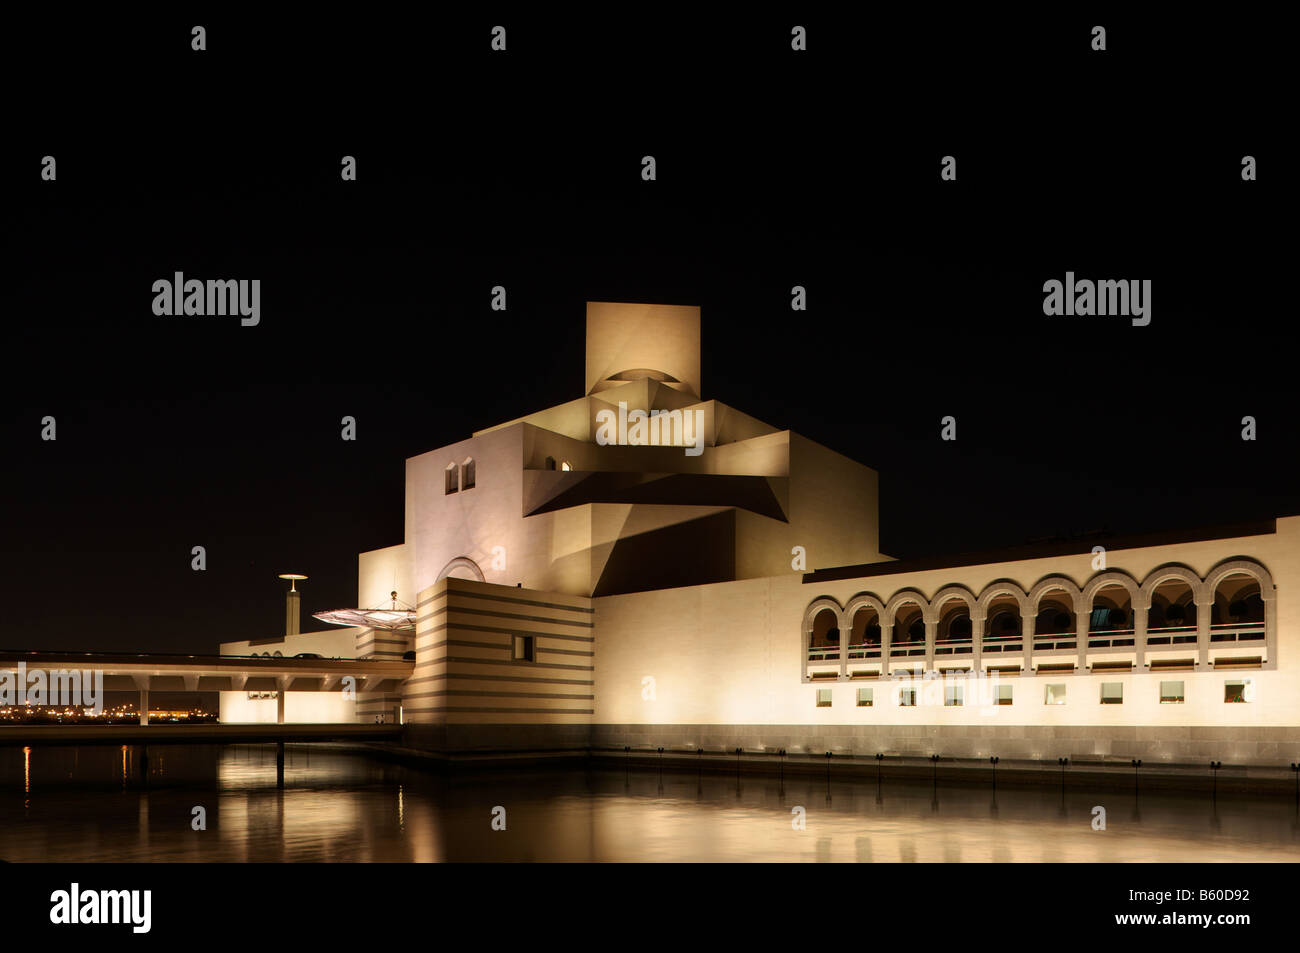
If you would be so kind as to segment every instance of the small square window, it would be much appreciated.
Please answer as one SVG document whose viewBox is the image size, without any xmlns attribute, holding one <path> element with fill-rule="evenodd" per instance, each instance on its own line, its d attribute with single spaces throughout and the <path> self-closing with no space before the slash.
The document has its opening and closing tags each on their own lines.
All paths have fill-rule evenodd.
<svg viewBox="0 0 1300 953">
<path fill-rule="evenodd" d="M 1103 682 L 1100 687 L 1100 704 L 1122 704 L 1123 698 L 1123 683 L 1119 682 Z"/>
<path fill-rule="evenodd" d="M 996 690 L 995 705 L 1013 705 L 1013 685 L 997 685 Z"/>
<path fill-rule="evenodd" d="M 1252 696 L 1252 683 L 1250 679 L 1230 680 L 1225 682 L 1225 690 L 1224 699 L 1225 703 L 1246 703 L 1250 701 Z"/>
<path fill-rule="evenodd" d="M 1176 681 L 1161 681 L 1160 686 L 1160 700 L 1161 704 L 1181 704 L 1185 702 L 1184 685 L 1184 681 L 1178 680 Z"/>
<path fill-rule="evenodd" d="M 516 635 L 514 638 L 514 645 L 513 658 L 517 661 L 522 661 L 531 662 L 535 661 L 535 637 L 531 635 Z"/>
<path fill-rule="evenodd" d="M 963 686 L 959 685 L 945 687 L 945 706 L 950 707 L 963 706 L 964 696 Z"/>
<path fill-rule="evenodd" d="M 1066 702 L 1066 683 L 1051 683 L 1046 686 L 1044 703 L 1047 705 L 1064 705 Z"/>
<path fill-rule="evenodd" d="M 871 707 L 873 704 L 873 689 L 870 687 L 860 687 L 857 691 L 857 707 Z"/>
<path fill-rule="evenodd" d="M 817 689 L 816 702 L 816 707 L 832 707 L 832 689 L 826 688 Z"/>
<path fill-rule="evenodd" d="M 917 689 L 913 688 L 904 688 L 900 690 L 899 701 L 900 706 L 907 707 L 916 707 Z"/>
</svg>

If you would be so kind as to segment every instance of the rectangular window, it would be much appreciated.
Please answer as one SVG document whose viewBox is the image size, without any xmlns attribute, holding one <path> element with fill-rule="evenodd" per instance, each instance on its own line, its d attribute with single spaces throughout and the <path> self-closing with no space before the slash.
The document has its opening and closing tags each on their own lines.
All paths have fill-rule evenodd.
<svg viewBox="0 0 1300 953">
<path fill-rule="evenodd" d="M 447 466 L 445 473 L 445 494 L 449 494 L 457 492 L 459 488 L 458 483 L 458 469 L 455 464 Z"/>
<path fill-rule="evenodd" d="M 907 707 L 916 707 L 917 689 L 913 688 L 904 688 L 900 690 L 899 702 L 900 706 Z"/>
<path fill-rule="evenodd" d="M 474 459 L 469 459 L 461 465 L 461 489 L 466 490 L 474 488 L 476 484 L 475 463 Z"/>
<path fill-rule="evenodd" d="M 1103 682 L 1100 688 L 1100 704 L 1122 704 L 1123 698 L 1123 683 L 1119 682 Z"/>
<path fill-rule="evenodd" d="M 516 635 L 514 638 L 514 647 L 513 658 L 517 661 L 522 661 L 531 662 L 535 661 L 535 637 L 531 635 Z"/>
<path fill-rule="evenodd" d="M 1240 680 L 1229 680 L 1225 682 L 1225 690 L 1224 699 L 1225 703 L 1245 703 L 1250 701 L 1251 691 L 1251 680 L 1247 679 Z"/>
<path fill-rule="evenodd" d="M 945 687 L 945 706 L 948 707 L 962 706 L 964 697 L 963 686 L 959 685 Z"/>
<path fill-rule="evenodd" d="M 857 691 L 857 707 L 871 707 L 873 704 L 873 689 L 870 687 L 860 687 Z"/>
<path fill-rule="evenodd" d="M 1179 680 L 1175 681 L 1161 681 L 1160 686 L 1160 702 L 1163 704 L 1179 704 L 1184 703 L 1185 698 L 1184 691 L 1184 681 Z"/>
<path fill-rule="evenodd" d="M 995 705 L 1013 705 L 1013 685 L 997 685 L 996 692 Z"/>
<path fill-rule="evenodd" d="M 1044 703 L 1047 705 L 1064 705 L 1066 702 L 1066 687 L 1065 683 L 1051 683 L 1046 686 Z"/>
<path fill-rule="evenodd" d="M 827 688 L 817 689 L 816 702 L 816 707 L 832 707 L 832 689 Z"/>
</svg>

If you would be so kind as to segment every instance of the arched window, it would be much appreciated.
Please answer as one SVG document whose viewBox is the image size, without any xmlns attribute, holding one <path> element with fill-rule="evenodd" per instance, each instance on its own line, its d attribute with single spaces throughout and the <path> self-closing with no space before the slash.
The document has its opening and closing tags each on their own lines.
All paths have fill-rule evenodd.
<svg viewBox="0 0 1300 953">
<path fill-rule="evenodd" d="M 890 656 L 895 657 L 903 656 L 924 655 L 925 651 L 926 628 L 922 608 L 916 603 L 901 603 L 896 610 L 892 634 Z"/>
<path fill-rule="evenodd" d="M 1122 584 L 1107 584 L 1098 589 L 1092 597 L 1088 627 L 1090 633 L 1131 633 L 1134 628 L 1134 619 L 1131 595 Z"/>
<path fill-rule="evenodd" d="M 1148 612 L 1148 644 L 1169 644 L 1174 640 L 1194 643 L 1197 621 L 1197 609 L 1192 588 L 1185 579 L 1176 577 L 1164 581 L 1154 590 Z"/>
<path fill-rule="evenodd" d="M 967 603 L 959 598 L 949 599 L 942 605 L 936 634 L 936 655 L 964 654 L 970 652 L 970 644 L 973 634 L 973 625 Z"/>
<path fill-rule="evenodd" d="M 556 459 L 552 456 L 547 456 L 545 459 L 545 469 L 551 471 L 556 470 Z"/>
<path fill-rule="evenodd" d="M 839 659 L 840 633 L 836 613 L 829 608 L 821 610 L 815 617 L 809 648 L 811 660 Z"/>
<path fill-rule="evenodd" d="M 461 464 L 460 485 L 461 490 L 466 490 L 474 488 L 476 484 L 475 463 L 474 458 L 468 458 Z"/>
<path fill-rule="evenodd" d="M 1265 609 L 1258 580 L 1244 573 L 1236 573 L 1224 577 L 1215 587 L 1211 609 L 1211 642 L 1221 642 L 1255 641 L 1264 639 Z"/>
<path fill-rule="evenodd" d="M 853 616 L 848 648 L 848 659 L 879 658 L 882 638 L 882 633 L 877 610 L 868 604 L 857 609 Z"/>
<path fill-rule="evenodd" d="M 560 470 L 567 472 L 573 470 L 572 466 L 570 462 L 565 460 L 560 463 Z"/>
<path fill-rule="evenodd" d="M 457 492 L 459 488 L 458 477 L 458 469 L 456 464 L 452 463 L 447 466 L 445 472 L 445 496 Z"/>
</svg>

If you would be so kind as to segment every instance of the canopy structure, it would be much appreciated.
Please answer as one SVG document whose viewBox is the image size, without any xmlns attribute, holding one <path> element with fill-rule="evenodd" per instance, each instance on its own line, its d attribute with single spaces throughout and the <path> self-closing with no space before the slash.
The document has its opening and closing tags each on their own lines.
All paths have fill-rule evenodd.
<svg viewBox="0 0 1300 953">
<path fill-rule="evenodd" d="M 350 608 L 330 610 L 314 613 L 312 617 L 326 623 L 344 626 L 362 626 L 371 628 L 391 630 L 411 629 L 415 626 L 416 612 L 414 608 L 398 601 L 394 590 L 391 606 L 367 609 L 354 609 Z"/>
</svg>

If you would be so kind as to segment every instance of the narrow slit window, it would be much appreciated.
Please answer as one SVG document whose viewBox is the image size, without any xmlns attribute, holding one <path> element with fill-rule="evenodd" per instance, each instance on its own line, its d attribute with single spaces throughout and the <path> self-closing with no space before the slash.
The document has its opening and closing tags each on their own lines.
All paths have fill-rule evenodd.
<svg viewBox="0 0 1300 953">
<path fill-rule="evenodd" d="M 467 458 L 461 466 L 460 481 L 460 486 L 462 490 L 466 490 L 474 488 L 476 484 L 476 466 L 473 458 Z"/>
<path fill-rule="evenodd" d="M 445 471 L 445 494 L 448 495 L 457 492 L 459 488 L 459 475 L 457 467 L 455 463 L 448 465 Z"/>
</svg>

